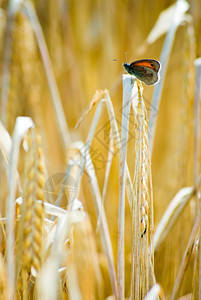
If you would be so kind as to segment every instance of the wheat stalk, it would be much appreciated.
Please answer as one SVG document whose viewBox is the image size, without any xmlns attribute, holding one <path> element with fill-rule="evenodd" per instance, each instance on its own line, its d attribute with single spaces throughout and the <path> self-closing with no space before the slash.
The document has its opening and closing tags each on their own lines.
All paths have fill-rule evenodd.
<svg viewBox="0 0 201 300">
<path fill-rule="evenodd" d="M 42 158 L 41 139 L 38 133 L 35 132 L 35 130 L 31 129 L 28 134 L 26 139 L 28 147 L 28 151 L 26 157 L 25 171 L 26 173 L 25 183 L 23 193 L 23 202 L 24 228 L 23 249 L 24 247 L 23 262 L 23 266 L 29 269 L 32 265 L 38 273 L 41 264 L 42 254 L 42 237 L 43 219 L 44 209 L 43 205 L 44 197 L 43 191 L 44 179 L 44 173 L 43 169 Z"/>
<path fill-rule="evenodd" d="M 142 85 L 137 82 L 138 90 L 138 94 L 137 98 L 133 100 L 132 104 L 135 118 L 135 124 L 134 128 L 135 134 L 135 156 L 134 187 L 134 196 L 132 208 L 132 238 L 131 281 L 131 299 L 143 299 L 148 292 L 152 285 L 150 281 L 149 274 L 150 269 L 149 264 L 151 262 L 153 266 L 153 257 L 151 247 L 152 247 L 153 227 L 152 189 L 151 180 L 149 154 L 148 147 L 147 128 L 146 111 L 142 93 Z"/>
</svg>

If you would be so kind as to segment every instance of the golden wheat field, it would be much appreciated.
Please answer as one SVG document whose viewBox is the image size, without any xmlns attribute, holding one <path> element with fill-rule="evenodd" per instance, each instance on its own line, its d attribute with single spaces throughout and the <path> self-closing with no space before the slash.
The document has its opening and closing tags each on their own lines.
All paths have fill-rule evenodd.
<svg viewBox="0 0 201 300">
<path fill-rule="evenodd" d="M 0 192 L 0 300 L 27 299 L 60 300 L 167 299 L 201 299 L 201 207 L 200 146 L 201 55 L 201 1 L 135 0 L 45 0 L 41 1 L 1 0 L 0 5 Z M 128 74 L 123 67 L 123 62 L 125 67 L 132 74 Z"/>
</svg>

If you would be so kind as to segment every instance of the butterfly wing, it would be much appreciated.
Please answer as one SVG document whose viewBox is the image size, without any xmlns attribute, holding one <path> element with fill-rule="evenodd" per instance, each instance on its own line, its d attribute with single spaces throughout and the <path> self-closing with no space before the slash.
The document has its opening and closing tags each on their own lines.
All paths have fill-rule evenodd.
<svg viewBox="0 0 201 300">
<path fill-rule="evenodd" d="M 138 79 L 148 85 L 152 85 L 156 83 L 158 80 L 159 79 L 158 74 L 157 72 L 147 67 L 135 66 L 135 67 L 132 74 Z"/>
<path fill-rule="evenodd" d="M 138 79 L 142 81 L 146 84 L 148 85 L 152 85 L 158 82 L 159 78 L 158 71 L 159 73 L 160 68 L 160 64 L 159 62 L 155 60 L 146 59 L 144 60 L 139 60 L 132 63 L 126 69 L 129 73 L 133 75 Z"/>
<path fill-rule="evenodd" d="M 141 59 L 143 60 L 138 60 L 131 63 L 130 66 L 134 65 L 137 66 L 135 65 L 146 67 L 148 67 L 156 71 L 157 73 L 160 69 L 160 65 L 161 66 L 159 62 L 157 60 L 149 59 Z"/>
</svg>

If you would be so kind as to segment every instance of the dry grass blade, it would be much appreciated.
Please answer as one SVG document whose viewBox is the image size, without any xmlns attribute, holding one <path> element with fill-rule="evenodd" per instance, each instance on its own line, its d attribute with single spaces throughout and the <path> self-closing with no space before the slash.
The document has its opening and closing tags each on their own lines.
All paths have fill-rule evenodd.
<svg viewBox="0 0 201 300">
<path fill-rule="evenodd" d="M 189 9 L 189 4 L 185 1 L 181 1 L 179 4 L 177 0 L 177 2 L 161 12 L 159 17 L 155 25 L 149 34 L 147 38 L 147 40 L 148 44 L 152 44 L 164 34 L 168 32 L 171 28 L 172 24 L 172 20 L 173 22 L 174 18 L 178 19 L 176 20 L 178 24 L 181 24 L 185 17 L 184 13 Z M 179 5 L 180 7 L 177 6 Z"/>
<path fill-rule="evenodd" d="M 196 239 L 199 233 L 200 227 L 200 220 L 198 216 L 195 221 L 194 226 L 191 233 L 188 243 L 187 247 L 186 247 L 185 251 L 180 268 L 175 282 L 173 291 L 171 296 L 171 300 L 175 300 L 178 299 L 179 292 L 185 275 L 186 271 L 188 267 L 193 249 L 194 246 L 196 242 Z"/>
<path fill-rule="evenodd" d="M 123 75 L 123 104 L 121 130 L 121 137 L 120 160 L 120 174 L 119 183 L 120 181 L 119 188 L 119 205 L 118 228 L 118 253 L 117 270 L 117 274 L 119 295 L 119 299 L 124 299 L 125 295 L 124 296 L 125 290 L 125 277 L 124 270 L 125 266 L 124 257 L 125 253 L 124 252 L 124 239 L 125 217 L 125 190 L 126 168 L 127 144 L 128 139 L 129 121 L 131 102 L 134 96 L 134 90 L 133 88 L 135 80 L 133 76 L 127 75 Z"/>
<path fill-rule="evenodd" d="M 189 188 L 184 188 L 180 190 L 172 200 L 169 205 L 160 222 L 158 225 L 154 235 L 154 250 L 155 252 L 165 238 L 170 230 L 178 219 L 181 214 L 191 198 L 194 194 L 195 193 L 195 189 L 191 187 L 187 187 Z"/>
<path fill-rule="evenodd" d="M 159 110 L 160 101 L 166 73 L 167 69 L 167 67 L 173 45 L 176 32 L 176 31 L 178 27 L 183 21 L 185 12 L 187 11 L 189 7 L 188 3 L 184 0 L 177 0 L 175 12 L 172 20 L 171 27 L 167 34 L 163 47 L 163 48 L 160 59 L 161 65 L 162 67 L 160 73 L 161 78 L 158 84 L 155 86 L 153 95 L 152 100 L 152 105 L 157 109 L 155 110 Z M 149 148 L 150 154 L 151 156 L 152 152 L 154 138 L 156 122 L 157 118 L 156 119 L 155 114 L 152 110 L 150 113 L 149 126 L 150 135 L 149 142 Z"/>
<path fill-rule="evenodd" d="M 90 111 L 95 104 L 104 97 L 104 93 L 97 91 L 93 97 L 89 104 L 86 108 L 82 114 L 82 115 L 78 121 L 75 127 L 75 129 L 79 129 L 78 128 L 83 121 L 84 119 Z"/>
<path fill-rule="evenodd" d="M 102 104 L 103 100 L 100 101 L 98 105 L 96 111 L 91 125 L 90 128 L 86 142 L 84 146 L 84 149 L 82 149 L 81 156 L 80 174 L 79 182 L 81 178 L 84 171 L 84 169 L 87 162 L 88 164 L 88 158 L 89 150 L 91 146 L 91 145 L 94 135 L 96 127 L 100 118 L 102 108 Z M 81 144 L 77 145 L 80 146 Z"/>
<path fill-rule="evenodd" d="M 61 184 L 56 201 L 55 200 L 55 205 L 67 208 L 68 211 L 71 211 L 72 207 L 73 206 L 79 192 L 80 178 L 80 170 L 79 166 L 80 162 L 80 154 L 78 150 L 77 152 L 76 145 L 80 143 L 78 142 L 74 143 L 72 143 L 68 149 L 67 154 L 67 158 L 68 164 L 65 173 L 55 174 L 57 179 L 60 178 Z M 51 189 L 52 188 L 47 185 L 47 190 L 48 198 L 52 199 L 51 194 Z M 54 186 L 51 187 L 54 188 Z"/>
<path fill-rule="evenodd" d="M 82 157 L 80 168 L 82 170 L 83 170 L 85 165 L 85 167 L 90 179 L 90 183 L 92 191 L 96 213 L 97 216 L 100 216 L 100 230 L 102 242 L 105 254 L 107 258 L 110 276 L 111 283 L 114 295 L 117 296 L 116 274 L 114 264 L 114 260 L 112 246 L 110 238 L 109 231 L 105 214 L 104 209 L 102 206 L 101 201 L 101 196 L 95 171 L 93 165 L 89 152 L 88 146 L 89 144 L 90 138 L 89 138 L 87 143 L 82 147 L 79 149 Z M 95 121 L 91 123 L 93 124 L 97 122 L 97 118 L 93 118 Z M 96 113 L 98 112 L 99 113 L 98 109 L 97 109 Z M 87 159 L 87 163 L 86 165 L 86 161 Z"/>
<path fill-rule="evenodd" d="M 200 150 L 200 102 L 201 78 L 201 58 L 197 59 L 194 62 L 196 69 L 196 74 L 195 93 L 194 108 L 195 120 L 194 135 L 195 145 L 194 150 L 195 148 L 194 159 L 194 181 L 195 187 L 198 183 L 199 179 L 199 163 L 198 165 Z"/>
<path fill-rule="evenodd" d="M 70 212 L 60 208 L 54 205 L 48 204 L 49 203 L 44 203 L 45 214 L 46 213 L 59 218 L 64 218 L 64 217 L 68 219 L 68 222 L 73 224 L 78 222 L 82 222 L 85 217 L 85 214 L 82 208 L 82 211 L 78 211 L 81 209 L 77 209 Z M 45 219 L 45 222 L 47 234 L 45 241 L 45 253 L 48 253 L 51 246 L 54 242 L 56 234 L 57 228 L 57 223 L 48 219 Z"/>
<path fill-rule="evenodd" d="M 36 37 L 40 51 L 44 66 L 50 91 L 51 92 L 52 100 L 54 107 L 57 119 L 58 125 L 62 139 L 65 149 L 67 148 L 71 140 L 66 120 L 63 109 L 62 104 L 57 86 L 53 70 L 49 56 L 48 51 L 43 34 L 42 29 L 39 22 L 33 6 L 31 2 L 27 1 L 23 3 L 25 11 L 33 27 Z"/>
<path fill-rule="evenodd" d="M 112 125 L 110 129 L 109 140 L 109 146 L 107 163 L 105 173 L 105 178 L 103 187 L 102 198 L 102 205 L 104 205 L 104 201 L 106 193 L 109 175 L 112 161 L 114 146 L 114 141 L 113 141 L 115 134 L 114 136 L 114 131 Z M 102 91 L 97 91 L 87 107 L 83 113 L 80 119 L 76 125 L 75 128 L 77 129 L 86 116 L 90 111 L 95 104 L 100 101 L 103 100 L 106 102 L 110 101 L 111 104 L 110 98 L 108 101 L 109 96 L 109 92 L 106 90 Z M 112 115 L 110 115 L 109 110 L 108 111 L 110 118 L 110 123 L 114 116 L 114 111 Z M 99 227 L 100 220 L 99 216 L 98 219 L 97 226 Z M 102 101 L 101 105 L 101 107 L 103 103 Z M 106 105 L 107 107 L 107 102 Z"/>
<path fill-rule="evenodd" d="M 63 215 L 67 214 L 67 211 L 57 206 L 53 205 L 49 203 L 44 203 L 45 212 L 48 214 L 53 215 L 58 217 Z"/>
<path fill-rule="evenodd" d="M 160 286 L 157 284 L 155 284 L 150 290 L 147 295 L 144 299 L 145 300 L 155 300 L 159 299 L 160 293 Z"/>
<path fill-rule="evenodd" d="M 194 138 L 195 142 L 194 153 L 194 182 L 197 187 L 196 194 L 198 211 L 198 215 L 200 218 L 201 214 L 200 192 L 200 187 L 198 186 L 199 178 L 199 168 L 200 148 L 200 98 L 201 92 L 200 94 L 201 86 L 201 58 L 199 58 L 194 61 L 194 62 L 196 69 L 196 77 L 195 90 L 194 111 L 195 117 Z M 199 275 L 198 286 L 197 288 L 196 283 L 195 281 L 194 292 L 195 294 L 197 289 L 198 296 L 199 295 L 201 295 L 201 263 L 200 265 L 201 257 L 201 229 L 199 233 L 199 237 L 198 256 L 197 254 L 198 261 L 196 265 L 198 266 L 198 273 Z M 196 272 L 196 267 L 195 270 Z"/>
<path fill-rule="evenodd" d="M 114 142 L 114 150 L 117 150 L 119 154 L 119 151 L 121 147 L 121 143 L 119 133 L 115 116 L 114 111 L 111 100 L 110 99 L 109 92 L 107 92 L 105 98 L 105 102 L 107 109 L 110 121 L 111 128 L 112 132 L 111 137 L 113 138 Z M 132 203 L 133 195 L 134 195 L 132 183 L 128 167 L 126 161 L 126 174 L 125 183 L 128 201 L 130 206 L 130 209 L 132 209 Z"/>
<path fill-rule="evenodd" d="M 12 141 L 10 136 L 8 132 L 5 128 L 3 124 L 0 121 L 0 150 L 4 159 L 4 162 L 3 161 L 0 162 L 0 165 L 1 163 L 3 168 L 3 162 L 4 164 L 5 163 L 8 168 L 9 166 L 9 158 L 11 150 L 12 145 Z M 17 180 L 17 185 L 19 190 L 21 191 L 21 187 L 19 175 L 17 170 L 16 172 Z M 2 176 L 3 177 L 2 171 L 1 169 L 0 175 L 2 182 L 3 182 Z"/>
<path fill-rule="evenodd" d="M 2 155 L 3 156 L 6 163 L 8 164 L 8 161 L 11 149 L 11 145 L 12 143 L 11 138 L 9 134 L 1 122 L 0 123 L 0 147 Z"/>
<path fill-rule="evenodd" d="M 114 147 L 114 142 L 112 136 L 112 128 L 110 128 L 110 135 L 109 133 L 110 138 L 109 145 L 107 161 L 106 167 L 105 171 L 104 182 L 102 193 L 102 204 L 104 207 L 104 202 L 105 200 L 106 194 L 108 183 L 111 167 L 113 155 Z"/>
<path fill-rule="evenodd" d="M 80 119 L 79 124 L 81 123 L 84 118 L 88 113 L 91 109 L 97 102 L 102 100 L 101 105 L 105 102 L 109 118 L 111 128 L 110 135 L 111 136 L 109 148 L 109 152 L 113 152 L 112 149 L 114 146 L 114 152 L 118 151 L 118 154 L 121 147 L 121 144 L 119 132 L 113 107 L 108 90 L 103 90 L 105 91 L 97 91 L 92 99 L 91 103 L 89 104 L 85 110 L 85 111 Z M 132 205 L 133 191 L 132 183 L 128 167 L 126 162 L 126 182 L 125 180 L 126 190 L 130 207 L 130 209 Z M 87 136 L 93 137 L 94 131 L 95 133 L 95 129 L 92 125 L 91 127 L 92 133 Z M 88 144 L 90 148 L 92 138 L 88 139 Z M 100 113 L 97 112 L 96 118 L 94 116 L 94 120 L 95 119 L 100 117 Z M 104 182 L 104 186 L 106 186 L 107 182 L 107 178 L 106 176 L 106 181 Z M 111 164 L 107 164 L 107 168 L 109 169 Z M 109 155 L 110 155 L 108 152 L 108 159 L 110 162 L 110 158 Z M 113 146 L 111 140 L 111 138 L 113 141 Z M 106 169 L 106 173 L 108 172 Z"/>
</svg>

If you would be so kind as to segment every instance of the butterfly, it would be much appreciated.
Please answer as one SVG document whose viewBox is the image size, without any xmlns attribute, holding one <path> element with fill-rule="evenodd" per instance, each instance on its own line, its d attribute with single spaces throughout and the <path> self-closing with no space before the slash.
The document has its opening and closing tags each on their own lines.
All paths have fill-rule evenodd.
<svg viewBox="0 0 201 300">
<path fill-rule="evenodd" d="M 135 76 L 138 79 L 143 82 L 147 85 L 152 85 L 156 84 L 159 80 L 160 79 L 159 72 L 161 65 L 159 61 L 151 59 L 141 59 L 143 60 L 138 60 L 133 62 L 129 64 L 128 63 L 124 63 L 123 66 L 128 73 Z"/>
</svg>

